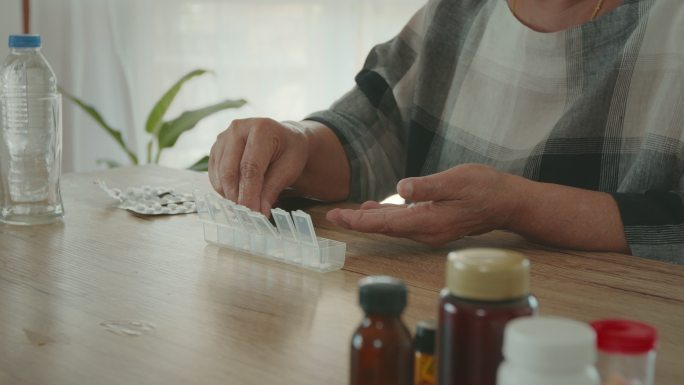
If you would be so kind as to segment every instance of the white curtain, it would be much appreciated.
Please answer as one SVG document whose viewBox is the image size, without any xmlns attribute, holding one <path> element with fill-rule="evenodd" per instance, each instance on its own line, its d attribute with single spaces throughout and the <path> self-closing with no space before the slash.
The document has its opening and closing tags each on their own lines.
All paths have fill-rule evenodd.
<svg viewBox="0 0 684 385">
<path fill-rule="evenodd" d="M 2 0 L 0 3 L 0 64 L 9 53 L 8 42 L 8 36 L 11 34 L 21 33 L 22 28 L 21 13 L 21 0 Z"/>
<path fill-rule="evenodd" d="M 44 51 L 64 88 L 97 108 L 112 126 L 119 128 L 143 161 L 147 138 L 144 127 L 148 112 L 164 91 L 185 73 L 197 68 L 211 69 L 214 73 L 188 83 L 170 109 L 167 117 L 174 117 L 184 110 L 198 108 L 228 98 L 244 98 L 250 103 L 241 109 L 225 111 L 203 121 L 193 130 L 183 135 L 174 148 L 165 150 L 160 163 L 172 167 L 187 167 L 208 152 L 216 136 L 235 118 L 265 116 L 280 120 L 300 119 L 310 112 L 327 107 L 353 85 L 353 79 L 371 47 L 394 36 L 425 0 L 42 0 L 34 0 L 32 13 L 34 30 L 43 36 Z M 95 162 L 106 157 L 126 164 L 127 158 L 95 122 L 64 100 L 64 171 L 82 171 L 106 167 Z"/>
</svg>

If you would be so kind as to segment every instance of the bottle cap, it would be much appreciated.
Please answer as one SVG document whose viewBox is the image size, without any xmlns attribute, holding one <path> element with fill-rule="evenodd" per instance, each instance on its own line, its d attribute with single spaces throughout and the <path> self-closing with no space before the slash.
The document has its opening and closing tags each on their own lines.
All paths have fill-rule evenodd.
<svg viewBox="0 0 684 385">
<path fill-rule="evenodd" d="M 436 330 L 436 321 L 434 320 L 419 321 L 416 328 L 415 341 L 415 350 L 421 353 L 430 355 L 434 355 L 435 350 Z"/>
<path fill-rule="evenodd" d="M 650 325 L 640 322 L 616 319 L 607 319 L 593 322 L 591 324 L 597 334 L 597 346 L 600 351 L 608 353 L 614 353 L 630 355 L 636 355 L 643 354 L 655 349 L 657 341 L 657 330 Z"/>
<path fill-rule="evenodd" d="M 498 301 L 509 300 L 523 297 L 529 294 L 529 262 L 525 256 L 516 252 L 505 250 L 489 248 L 475 248 L 451 252 L 448 256 L 446 279 L 448 291 L 452 295 L 466 299 L 490 301 Z"/>
<path fill-rule="evenodd" d="M 574 320 L 557 317 L 523 317 L 512 320 L 505 327 L 503 347 L 503 353 L 506 361 L 514 365 L 526 368 L 532 371 L 561 371 L 580 370 L 595 363 L 596 359 L 595 340 L 595 332 L 588 324 Z"/>
<path fill-rule="evenodd" d="M 377 314 L 382 315 L 399 315 L 403 310 L 407 302 L 407 288 L 403 282 L 395 278 L 387 276 L 372 276 L 361 279 L 358 284 L 359 288 L 359 301 L 360 305 L 366 314 L 373 315 Z"/>
<path fill-rule="evenodd" d="M 8 44 L 10 48 L 36 48 L 41 47 L 41 39 L 40 35 L 10 35 L 9 38 L 9 44 Z"/>
</svg>

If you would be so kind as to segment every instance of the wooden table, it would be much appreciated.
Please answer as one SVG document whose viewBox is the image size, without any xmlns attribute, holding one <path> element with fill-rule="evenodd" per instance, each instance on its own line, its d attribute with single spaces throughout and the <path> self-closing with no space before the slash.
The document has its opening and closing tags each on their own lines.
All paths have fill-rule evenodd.
<svg viewBox="0 0 684 385">
<path fill-rule="evenodd" d="M 142 167 L 62 176 L 62 188 L 66 214 L 63 224 L 32 227 L 0 226 L 0 384 L 347 384 L 349 340 L 362 315 L 357 305 L 357 281 L 365 275 L 386 274 L 404 279 L 410 286 L 409 306 L 404 318 L 412 330 L 418 320 L 436 317 L 438 290 L 443 286 L 445 257 L 448 250 L 476 246 L 506 247 L 527 253 L 532 262 L 532 289 L 540 300 L 542 314 L 555 314 L 583 320 L 622 316 L 656 325 L 661 335 L 657 364 L 657 385 L 684 385 L 684 267 L 622 255 L 555 250 L 528 243 L 516 235 L 500 232 L 464 239 L 437 251 L 409 241 L 342 231 L 323 220 L 329 205 L 311 209 L 320 236 L 348 242 L 347 262 L 343 271 L 321 274 L 208 245 L 203 239 L 201 224 L 196 215 L 150 218 L 138 217 L 111 206 L 112 202 L 93 182 L 98 177 L 112 186 L 169 185 L 188 192 L 195 188 L 210 190 L 203 174 L 155 167 Z M 129 328 L 106 328 L 108 321 L 120 321 Z"/>
</svg>

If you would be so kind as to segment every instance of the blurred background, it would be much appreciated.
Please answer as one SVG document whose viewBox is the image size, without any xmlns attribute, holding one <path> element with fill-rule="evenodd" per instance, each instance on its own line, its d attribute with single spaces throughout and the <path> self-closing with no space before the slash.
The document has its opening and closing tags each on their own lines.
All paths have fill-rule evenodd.
<svg viewBox="0 0 684 385">
<path fill-rule="evenodd" d="M 206 106 L 228 98 L 245 98 L 249 103 L 240 109 L 223 111 L 204 120 L 194 129 L 182 135 L 175 146 L 164 151 L 159 164 L 172 167 L 187 167 L 208 152 L 216 137 L 235 118 L 263 116 L 281 120 L 302 118 L 310 112 L 325 108 L 353 86 L 353 79 L 372 47 L 393 37 L 426 0 L 30 0 L 30 32 L 43 35 L 43 51 L 53 68 L 62 87 L 97 108 L 112 126 L 121 130 L 129 145 L 143 159 L 148 138 L 144 128 L 148 113 L 164 92 L 185 73 L 198 68 L 208 69 L 214 72 L 188 82 L 170 108 L 166 118 L 173 118 L 183 111 Z M 63 172 L 84 171 L 107 167 L 96 160 L 105 158 L 128 164 L 125 154 L 104 131 L 85 114 L 65 99 L 64 104 Z M 1 0 L 0 5 L 1 58 L 7 55 L 7 35 L 22 32 L 24 0 Z"/>
</svg>

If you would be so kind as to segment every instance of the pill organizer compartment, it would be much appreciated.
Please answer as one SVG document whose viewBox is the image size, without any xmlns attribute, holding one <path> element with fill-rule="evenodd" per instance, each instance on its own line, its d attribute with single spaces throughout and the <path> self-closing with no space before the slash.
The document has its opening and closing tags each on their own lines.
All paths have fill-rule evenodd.
<svg viewBox="0 0 684 385">
<path fill-rule="evenodd" d="M 202 195 L 196 192 L 197 211 L 203 222 L 204 238 L 209 243 L 317 271 L 324 272 L 339 270 L 344 266 L 346 247 L 345 243 L 316 236 L 310 216 L 302 211 L 296 211 L 291 214 L 281 209 L 271 210 L 277 227 L 272 226 L 263 214 L 253 212 L 244 207 L 211 194 Z"/>
</svg>

